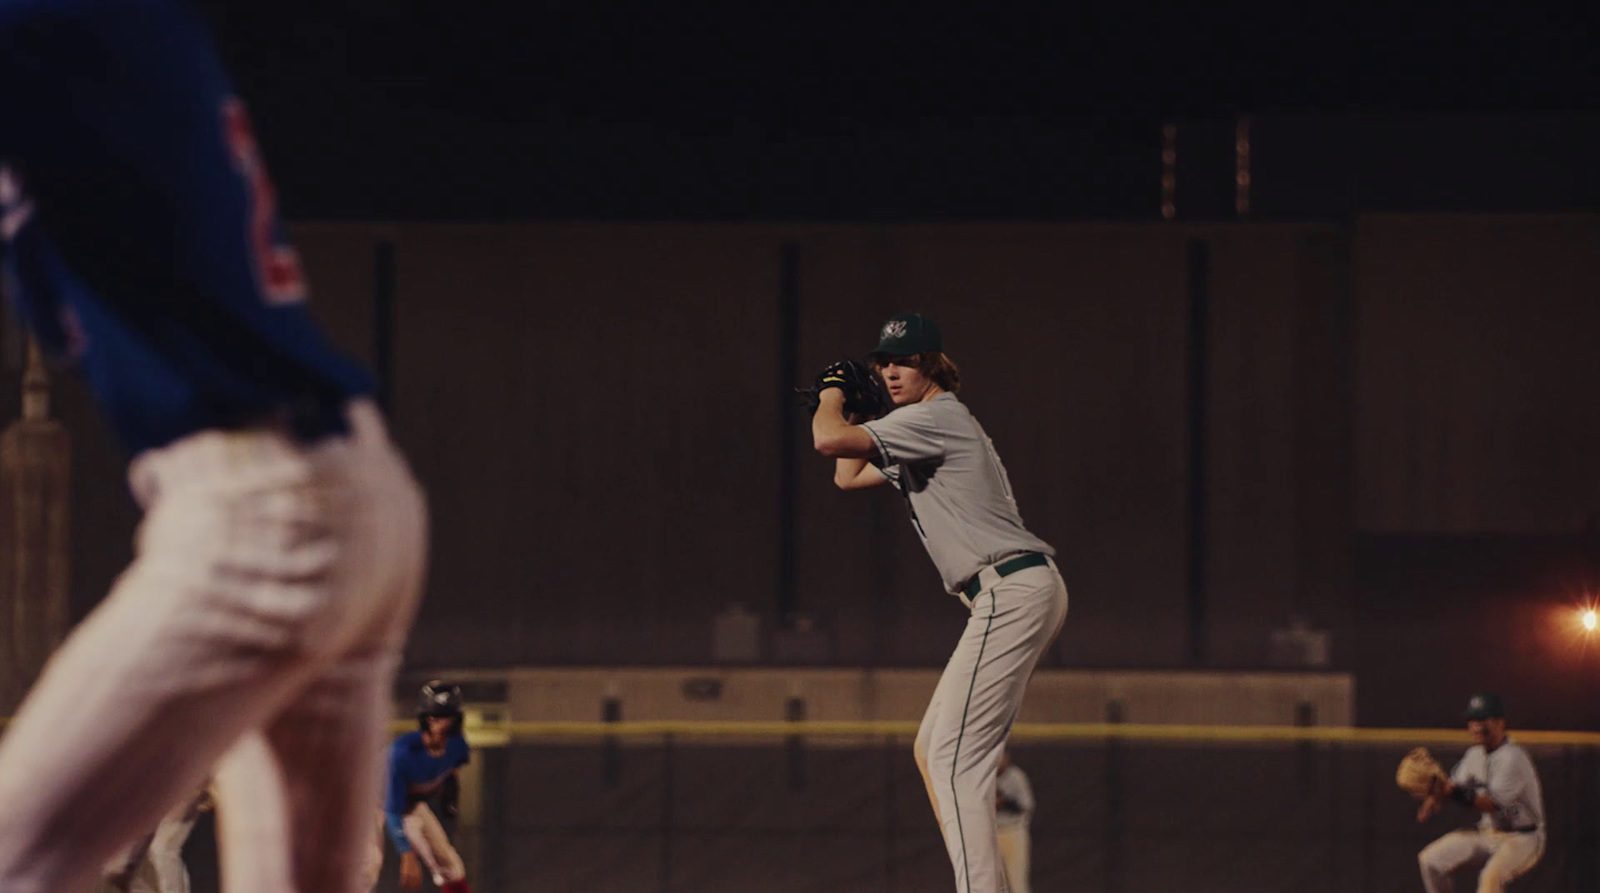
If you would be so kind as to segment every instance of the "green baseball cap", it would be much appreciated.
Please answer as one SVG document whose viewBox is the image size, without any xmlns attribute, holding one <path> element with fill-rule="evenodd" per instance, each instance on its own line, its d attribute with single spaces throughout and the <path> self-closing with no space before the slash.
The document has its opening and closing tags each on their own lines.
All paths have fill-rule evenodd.
<svg viewBox="0 0 1600 893">
<path fill-rule="evenodd" d="M 942 352 L 942 335 L 937 325 L 925 315 L 915 312 L 906 312 L 897 315 L 888 320 L 880 329 L 880 340 L 876 348 L 869 352 L 869 356 L 876 357 L 908 356 L 924 352 Z"/>
<path fill-rule="evenodd" d="M 1464 714 L 1466 720 L 1481 720 L 1491 718 L 1502 718 L 1506 715 L 1504 705 L 1500 696 L 1492 692 L 1478 692 L 1471 696 Z"/>
</svg>

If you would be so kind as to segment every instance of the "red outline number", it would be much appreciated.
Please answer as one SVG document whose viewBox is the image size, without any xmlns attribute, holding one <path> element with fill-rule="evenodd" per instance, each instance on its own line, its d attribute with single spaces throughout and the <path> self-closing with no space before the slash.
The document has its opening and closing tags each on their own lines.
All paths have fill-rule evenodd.
<svg viewBox="0 0 1600 893">
<path fill-rule="evenodd" d="M 221 106 L 225 139 L 236 168 L 244 178 L 251 193 L 249 236 L 259 284 L 266 303 L 275 306 L 302 302 L 307 298 L 308 290 L 298 254 L 292 246 L 277 241 L 276 193 L 261 156 L 252 125 L 243 103 L 237 97 L 228 97 Z"/>
</svg>

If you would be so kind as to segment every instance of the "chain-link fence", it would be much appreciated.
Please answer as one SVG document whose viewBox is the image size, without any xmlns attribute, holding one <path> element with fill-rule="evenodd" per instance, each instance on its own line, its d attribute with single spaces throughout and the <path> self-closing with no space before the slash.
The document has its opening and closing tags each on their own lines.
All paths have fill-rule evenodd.
<svg viewBox="0 0 1600 893">
<path fill-rule="evenodd" d="M 857 725 L 849 735 L 814 733 L 828 724 L 805 724 L 807 735 L 782 735 L 780 724 L 624 726 L 616 738 L 515 737 L 504 747 L 479 748 L 455 833 L 478 893 L 590 892 L 623 893 L 903 893 L 952 889 L 950 869 L 911 751 L 906 724 Z M 1370 730 L 1131 727 L 1019 727 L 1012 754 L 1031 779 L 1038 806 L 1032 826 L 1032 889 L 1065 893 L 1385 893 L 1422 890 L 1415 855 L 1430 840 L 1473 819 L 1454 805 L 1425 825 L 1415 820 L 1416 804 L 1394 786 L 1394 769 L 1407 748 L 1427 743 L 1447 766 L 1468 746 L 1464 733 L 1447 730 Z M 1544 790 L 1549 840 L 1542 860 L 1514 888 L 1529 893 L 1600 890 L 1600 735 L 1529 734 L 1522 737 L 1537 765 Z M 391 863 L 378 889 L 395 890 Z"/>
</svg>

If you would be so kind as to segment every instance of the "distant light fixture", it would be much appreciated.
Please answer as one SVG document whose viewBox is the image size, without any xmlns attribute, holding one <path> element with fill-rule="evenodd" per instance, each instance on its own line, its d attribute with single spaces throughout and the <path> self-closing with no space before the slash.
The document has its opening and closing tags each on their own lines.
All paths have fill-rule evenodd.
<svg viewBox="0 0 1600 893">
<path fill-rule="evenodd" d="M 1585 631 L 1593 632 L 1600 627 L 1600 612 L 1593 608 L 1586 608 L 1581 610 L 1579 618 L 1579 622 Z"/>
<path fill-rule="evenodd" d="M 1162 126 L 1162 152 L 1161 201 L 1160 208 L 1163 219 L 1170 221 L 1176 218 L 1176 187 L 1178 126 L 1174 123 L 1167 123 Z"/>
<path fill-rule="evenodd" d="M 1236 119 L 1235 136 L 1235 208 L 1238 219 L 1242 221 L 1249 219 L 1251 212 L 1251 151 L 1250 118 L 1240 117 Z"/>
</svg>

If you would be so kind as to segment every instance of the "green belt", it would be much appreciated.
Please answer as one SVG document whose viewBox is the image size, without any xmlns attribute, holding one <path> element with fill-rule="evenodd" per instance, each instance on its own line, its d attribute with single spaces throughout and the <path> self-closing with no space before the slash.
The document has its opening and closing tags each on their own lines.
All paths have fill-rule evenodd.
<svg viewBox="0 0 1600 893">
<path fill-rule="evenodd" d="M 1030 552 L 1018 555 L 1000 562 L 993 566 L 996 573 L 1002 578 L 1024 569 L 1048 564 L 1048 558 L 1044 553 Z M 981 572 L 972 577 L 965 585 L 962 591 L 970 599 L 976 597 L 982 590 L 982 585 L 980 581 Z"/>
</svg>

